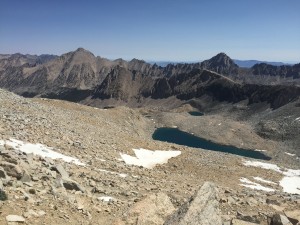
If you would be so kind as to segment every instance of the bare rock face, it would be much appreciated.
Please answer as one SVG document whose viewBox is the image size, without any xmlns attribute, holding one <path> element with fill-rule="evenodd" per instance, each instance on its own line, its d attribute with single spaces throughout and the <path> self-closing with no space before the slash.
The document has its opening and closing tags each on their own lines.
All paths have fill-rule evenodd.
<svg viewBox="0 0 300 225">
<path fill-rule="evenodd" d="M 17 165 L 7 162 L 1 162 L 0 165 L 1 166 L 3 167 L 7 174 L 8 175 L 14 177 L 18 178 L 16 179 L 21 179 L 23 174 L 23 172 L 21 168 Z"/>
<path fill-rule="evenodd" d="M 273 216 L 271 225 L 292 225 L 292 224 L 286 216 L 280 214 L 277 214 L 273 215 Z"/>
<path fill-rule="evenodd" d="M 189 202 L 185 204 L 165 221 L 164 225 L 187 225 L 191 224 L 196 225 L 221 225 L 222 221 L 220 215 L 218 197 L 218 191 L 216 187 L 213 183 L 209 182 L 205 182 L 201 189 L 196 193 L 194 197 L 191 198 Z"/>
<path fill-rule="evenodd" d="M 85 189 L 75 181 L 74 181 L 70 179 L 61 179 L 62 185 L 65 189 L 69 190 L 73 190 L 78 191 L 85 192 Z"/>
<path fill-rule="evenodd" d="M 294 225 L 298 223 L 300 223 L 300 210 L 295 210 L 291 211 L 285 211 L 285 214 L 288 218 Z"/>
<path fill-rule="evenodd" d="M 163 225 L 167 217 L 173 213 L 175 209 L 167 195 L 163 193 L 159 193 L 150 195 L 141 201 L 135 204 L 129 211 L 127 216 L 121 220 L 116 221 L 113 225 Z"/>
</svg>

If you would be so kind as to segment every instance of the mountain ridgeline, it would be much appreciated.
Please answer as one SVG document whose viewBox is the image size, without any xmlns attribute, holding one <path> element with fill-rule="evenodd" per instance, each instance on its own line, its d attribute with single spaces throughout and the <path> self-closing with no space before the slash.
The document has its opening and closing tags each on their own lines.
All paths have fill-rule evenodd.
<svg viewBox="0 0 300 225">
<path fill-rule="evenodd" d="M 43 97 L 63 99 L 93 105 L 101 105 L 110 104 L 112 100 L 135 106 L 145 105 L 148 99 L 156 100 L 165 99 L 174 97 L 183 102 L 199 98 L 208 98 L 212 101 L 238 102 L 244 100 L 248 100 L 249 104 L 260 102 L 268 102 L 272 108 L 277 108 L 289 102 L 294 100 L 300 96 L 300 86 L 290 84 L 300 81 L 300 64 L 276 66 L 263 63 L 257 64 L 250 68 L 241 68 L 230 58 L 226 54 L 222 53 L 202 62 L 196 63 L 169 64 L 164 67 L 153 65 L 137 59 L 126 61 L 121 59 L 111 60 L 96 56 L 84 49 L 80 48 L 75 51 L 64 54 L 60 56 L 46 55 L 36 56 L 16 54 L 10 55 L 0 55 L 0 87 L 27 97 Z"/>
</svg>

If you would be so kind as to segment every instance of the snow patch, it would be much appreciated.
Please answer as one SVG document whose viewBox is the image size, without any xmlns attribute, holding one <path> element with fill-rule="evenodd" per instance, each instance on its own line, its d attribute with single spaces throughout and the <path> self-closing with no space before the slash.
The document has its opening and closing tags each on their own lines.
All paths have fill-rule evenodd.
<svg viewBox="0 0 300 225">
<path fill-rule="evenodd" d="M 261 152 L 266 152 L 267 150 L 254 149 L 256 150 L 254 151 Z"/>
<path fill-rule="evenodd" d="M 109 202 L 114 201 L 114 198 L 109 196 L 101 196 L 103 197 L 98 197 L 98 200 L 105 202 Z"/>
<path fill-rule="evenodd" d="M 260 184 L 253 182 L 246 178 L 242 178 L 244 177 L 240 178 L 240 181 L 245 184 L 239 184 L 242 186 L 257 190 L 260 190 L 268 192 L 274 192 L 275 190 L 271 188 L 265 187 Z"/>
<path fill-rule="evenodd" d="M 170 158 L 175 157 L 181 154 L 181 151 L 163 151 L 159 150 L 153 151 L 140 148 L 141 149 L 133 149 L 134 153 L 135 153 L 136 157 L 135 157 L 125 154 L 120 153 L 121 156 L 124 161 L 127 165 L 132 165 L 141 166 L 150 169 L 152 169 L 155 165 L 167 163 Z"/>
<path fill-rule="evenodd" d="M 281 172 L 280 166 L 279 168 L 277 165 L 269 163 L 265 163 L 257 161 L 244 161 L 244 165 L 249 166 L 257 167 L 265 169 L 269 169 L 277 172 Z"/>
<path fill-rule="evenodd" d="M 283 191 L 288 193 L 295 194 L 299 194 L 300 196 L 300 177 L 290 177 L 286 176 L 280 181 L 280 185 L 283 187 Z"/>
<path fill-rule="evenodd" d="M 119 173 L 118 175 L 123 178 L 125 178 L 129 175 L 123 173 Z"/>
<path fill-rule="evenodd" d="M 280 185 L 283 189 L 283 191 L 292 194 L 299 194 L 300 196 L 300 170 L 296 170 L 284 168 L 281 168 L 274 164 L 260 162 L 258 161 L 246 161 L 245 160 L 244 165 L 249 166 L 259 167 L 265 169 L 269 169 L 275 171 L 284 175 L 284 176 L 280 182 L 279 183 Z"/>
<path fill-rule="evenodd" d="M 32 154 L 40 156 L 45 158 L 46 157 L 53 159 L 60 159 L 66 162 L 73 163 L 77 165 L 79 165 L 84 166 L 85 164 L 80 162 L 79 159 L 61 154 L 52 150 L 53 149 L 49 147 L 39 143 L 35 144 L 30 143 L 26 143 L 22 141 L 14 139 L 10 139 L 9 141 L 1 141 L 0 145 L 4 145 L 5 144 L 12 147 L 16 150 L 23 152 L 27 154 Z"/>
<path fill-rule="evenodd" d="M 295 156 L 297 154 L 287 153 L 289 152 L 284 152 L 285 154 L 291 156 Z"/>
<path fill-rule="evenodd" d="M 300 117 L 299 117 L 294 120 L 296 121 L 300 121 Z"/>
<path fill-rule="evenodd" d="M 97 160 L 102 161 L 100 162 L 105 162 L 107 160 L 99 158 L 94 158 Z"/>
<path fill-rule="evenodd" d="M 276 183 L 268 180 L 262 179 L 264 178 L 257 177 L 253 177 L 254 179 L 260 182 L 266 183 L 269 184 L 276 184 Z"/>
<path fill-rule="evenodd" d="M 300 176 L 300 170 L 286 169 L 284 170 L 286 171 L 281 172 L 286 176 L 291 176 L 289 177 L 294 176 Z"/>
</svg>

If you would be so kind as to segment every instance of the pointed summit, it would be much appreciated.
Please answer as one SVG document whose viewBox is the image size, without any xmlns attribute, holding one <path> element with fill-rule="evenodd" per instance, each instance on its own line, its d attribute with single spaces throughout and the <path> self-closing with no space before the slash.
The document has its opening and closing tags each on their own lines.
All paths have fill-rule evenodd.
<svg viewBox="0 0 300 225">
<path fill-rule="evenodd" d="M 73 52 L 74 53 L 80 53 L 92 55 L 94 56 L 95 55 L 91 52 L 81 47 L 80 47 Z"/>
<path fill-rule="evenodd" d="M 206 69 L 218 72 L 218 73 L 227 75 L 232 74 L 237 74 L 238 72 L 238 65 L 236 65 L 232 59 L 224 53 L 222 53 L 224 52 L 220 53 L 208 60 L 206 60 L 201 63 L 201 67 Z"/>
<path fill-rule="evenodd" d="M 80 47 L 79 48 L 78 47 L 76 51 L 86 51 L 84 48 Z"/>
<path fill-rule="evenodd" d="M 211 64 L 217 64 L 225 66 L 230 66 L 235 65 L 234 61 L 228 56 L 224 53 L 222 53 L 224 52 L 220 53 L 208 60 L 206 61 L 210 61 Z"/>
</svg>

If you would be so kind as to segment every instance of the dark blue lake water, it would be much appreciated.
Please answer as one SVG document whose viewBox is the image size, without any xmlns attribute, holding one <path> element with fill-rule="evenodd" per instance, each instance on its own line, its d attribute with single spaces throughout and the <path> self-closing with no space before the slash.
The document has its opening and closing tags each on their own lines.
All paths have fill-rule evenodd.
<svg viewBox="0 0 300 225">
<path fill-rule="evenodd" d="M 272 158 L 260 152 L 252 150 L 243 149 L 232 146 L 218 144 L 207 140 L 179 130 L 180 129 L 174 128 L 157 128 L 151 137 L 155 140 L 156 140 L 168 142 L 186 146 L 190 147 L 199 148 L 215 151 L 224 152 L 237 155 L 256 159 L 269 160 Z"/>
<path fill-rule="evenodd" d="M 204 114 L 204 113 L 196 111 L 192 111 L 188 112 L 190 115 L 195 116 L 203 116 Z"/>
</svg>

